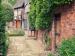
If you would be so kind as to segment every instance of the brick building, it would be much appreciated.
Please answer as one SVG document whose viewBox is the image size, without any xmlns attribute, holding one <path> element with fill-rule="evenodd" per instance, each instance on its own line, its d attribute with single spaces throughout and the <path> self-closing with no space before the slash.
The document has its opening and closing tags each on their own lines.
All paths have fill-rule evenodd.
<svg viewBox="0 0 75 56">
<path fill-rule="evenodd" d="M 55 12 L 53 23 L 53 24 L 50 36 L 54 38 L 50 38 L 52 39 L 52 49 L 54 49 L 54 42 L 56 39 L 56 45 L 58 45 L 58 43 L 61 43 L 62 39 L 66 39 L 71 37 L 75 35 L 75 2 L 73 2 L 73 3 L 61 6 L 58 7 L 56 11 L 58 12 Z"/>
<path fill-rule="evenodd" d="M 62 39 L 72 38 L 70 37 L 75 36 L 75 2 L 73 2 L 73 3 L 59 6 L 55 11 L 53 18 L 53 21 L 51 30 L 49 34 L 49 35 L 51 39 L 50 49 L 53 51 L 55 50 L 55 44 L 58 45 L 61 43 Z M 41 39 L 39 38 L 43 39 L 42 38 L 43 31 L 38 31 L 38 39 Z"/>
</svg>

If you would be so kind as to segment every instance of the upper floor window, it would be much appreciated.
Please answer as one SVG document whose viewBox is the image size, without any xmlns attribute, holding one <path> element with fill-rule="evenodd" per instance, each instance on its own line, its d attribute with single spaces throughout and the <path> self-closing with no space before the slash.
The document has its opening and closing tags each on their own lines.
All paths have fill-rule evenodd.
<svg viewBox="0 0 75 56">
<path fill-rule="evenodd" d="M 21 16 L 18 16 L 19 19 L 21 19 Z"/>
<path fill-rule="evenodd" d="M 21 15 L 22 9 L 18 9 L 18 15 Z"/>
<path fill-rule="evenodd" d="M 14 19 L 17 19 L 17 16 L 14 16 Z"/>
<path fill-rule="evenodd" d="M 19 9 L 18 14 L 19 15 L 21 15 L 21 11 Z"/>
<path fill-rule="evenodd" d="M 17 14 L 17 10 L 14 10 L 14 16 L 17 16 L 18 12 Z"/>
</svg>

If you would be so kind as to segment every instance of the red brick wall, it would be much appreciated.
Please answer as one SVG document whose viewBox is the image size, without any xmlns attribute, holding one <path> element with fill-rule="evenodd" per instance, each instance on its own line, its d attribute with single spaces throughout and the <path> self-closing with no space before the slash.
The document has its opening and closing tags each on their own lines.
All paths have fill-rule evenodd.
<svg viewBox="0 0 75 56">
<path fill-rule="evenodd" d="M 61 32 L 60 33 L 60 37 L 59 35 L 56 39 L 57 46 L 62 40 L 62 39 L 66 39 L 75 35 L 75 2 L 74 4 L 68 5 L 62 7 L 61 6 L 59 10 L 61 14 L 61 16 L 60 20 L 61 18 L 60 23 L 61 27 L 60 25 L 61 29 L 60 27 Z M 54 26 L 52 26 L 52 31 L 51 29 L 52 34 L 50 34 L 52 41 L 52 46 L 51 44 L 53 50 L 54 48 L 54 37 L 55 39 L 54 30 Z M 59 31 L 59 28 L 58 29 Z"/>
<path fill-rule="evenodd" d="M 62 14 L 61 15 L 60 20 L 61 18 L 60 23 L 60 26 L 61 28 L 56 29 L 61 31 L 60 32 L 59 36 L 57 36 L 56 41 L 57 45 L 58 45 L 61 43 L 62 39 L 66 39 L 75 35 L 75 2 L 74 4 L 66 5 L 65 5 L 61 7 L 60 7 L 58 11 Z M 53 38 L 55 38 L 55 34 L 53 33 L 55 33 L 54 28 L 54 22 L 52 25 L 52 28 L 49 34 L 52 42 L 51 41 L 51 46 L 49 46 L 53 49 L 52 50 L 56 49 L 53 47 L 55 47 L 54 43 L 55 39 Z M 44 32 L 40 31 L 38 33 L 38 39 L 41 39 L 42 37 L 42 33 Z M 59 24 L 59 23 L 57 23 L 57 27 Z"/>
</svg>

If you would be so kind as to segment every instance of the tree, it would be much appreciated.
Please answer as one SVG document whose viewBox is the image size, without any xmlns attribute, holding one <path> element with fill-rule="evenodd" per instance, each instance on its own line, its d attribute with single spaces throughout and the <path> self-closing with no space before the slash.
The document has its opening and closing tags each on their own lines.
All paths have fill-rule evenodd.
<svg viewBox="0 0 75 56">
<path fill-rule="evenodd" d="M 7 50 L 7 42 L 6 44 L 7 38 L 5 32 L 6 32 L 5 27 L 6 29 L 6 22 L 10 21 L 13 17 L 13 11 L 11 7 L 6 3 L 6 4 L 5 8 L 2 3 L 2 0 L 0 0 L 0 45 L 1 49 L 0 47 L 1 52 L 3 55 L 1 56 L 6 56 Z"/>
<path fill-rule="evenodd" d="M 17 0 L 8 0 L 8 2 L 12 5 L 14 5 L 15 4 Z"/>
<path fill-rule="evenodd" d="M 35 28 L 35 24 L 36 16 L 36 7 L 35 3 L 36 5 L 35 1 L 37 0 L 31 0 L 30 10 L 29 17 L 29 23 L 30 21 L 29 25 L 30 23 L 30 28 L 33 29 Z"/>
</svg>

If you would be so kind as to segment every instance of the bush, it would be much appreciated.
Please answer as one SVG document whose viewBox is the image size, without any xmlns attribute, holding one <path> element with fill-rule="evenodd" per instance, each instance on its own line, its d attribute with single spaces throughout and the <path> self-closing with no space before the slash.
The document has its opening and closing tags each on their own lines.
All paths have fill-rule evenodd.
<svg viewBox="0 0 75 56">
<path fill-rule="evenodd" d="M 43 39 L 44 37 L 43 41 L 46 49 L 48 49 L 50 47 L 51 41 L 51 40 L 47 32 L 45 33 Z"/>
<path fill-rule="evenodd" d="M 17 30 L 13 30 L 9 32 L 8 33 L 9 36 L 24 36 L 25 34 L 24 30 L 20 29 L 15 29 Z"/>
<path fill-rule="evenodd" d="M 50 52 L 48 55 L 49 56 L 53 56 Z"/>
<path fill-rule="evenodd" d="M 62 41 L 62 43 L 58 50 L 60 56 L 75 56 L 75 37 L 72 38 L 67 40 Z"/>
<path fill-rule="evenodd" d="M 6 33 L 5 34 L 6 35 L 2 38 L 5 38 L 0 41 L 0 53 L 2 53 L 2 56 L 6 56 L 7 55 L 8 43 L 9 45 L 8 41 L 8 37 Z"/>
<path fill-rule="evenodd" d="M 11 10 L 12 8 L 11 9 L 7 7 L 10 7 L 10 6 L 7 6 L 8 4 L 6 3 L 6 5 L 2 3 L 3 0 L 0 0 L 0 56 L 6 56 L 7 53 L 7 49 L 8 49 L 8 42 L 7 41 L 8 40 L 6 34 L 5 33 L 6 22 L 11 20 L 10 19 L 12 19 L 13 18 L 13 10 Z M 4 7 L 5 6 L 5 7 Z M 1 54 L 2 54 L 2 55 Z"/>
</svg>

